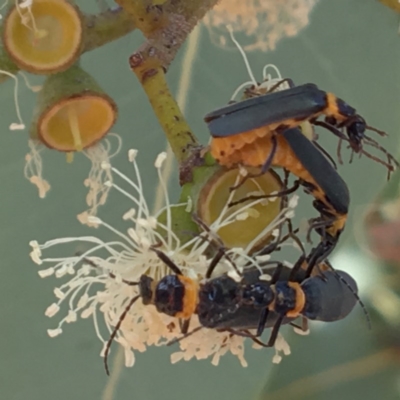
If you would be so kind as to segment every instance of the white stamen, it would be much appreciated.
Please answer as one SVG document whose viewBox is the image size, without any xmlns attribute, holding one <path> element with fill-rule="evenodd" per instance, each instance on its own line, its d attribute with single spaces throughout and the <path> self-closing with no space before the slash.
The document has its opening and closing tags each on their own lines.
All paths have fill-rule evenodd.
<svg viewBox="0 0 400 400">
<path fill-rule="evenodd" d="M 285 260 L 282 262 L 283 265 L 289 268 L 293 268 L 293 264 Z"/>
<path fill-rule="evenodd" d="M 67 269 L 67 274 L 72 275 L 74 275 L 75 274 L 75 270 L 73 266 L 74 265 L 70 265 Z"/>
<path fill-rule="evenodd" d="M 294 210 L 290 210 L 286 212 L 285 215 L 286 218 L 289 219 L 293 218 L 295 214 Z"/>
<path fill-rule="evenodd" d="M 25 157 L 25 161 L 24 174 L 25 178 L 27 179 L 38 188 L 39 192 L 39 198 L 45 198 L 46 194 L 50 189 L 50 185 L 42 176 L 43 168 L 41 155 L 40 154 L 44 147 L 39 141 L 30 139 L 28 143 L 30 151 Z"/>
<path fill-rule="evenodd" d="M 129 161 L 133 163 L 136 159 L 137 153 L 138 155 L 138 150 L 134 149 L 130 149 L 128 152 L 128 157 Z"/>
<path fill-rule="evenodd" d="M 132 219 L 135 217 L 136 211 L 136 210 L 132 208 L 133 209 L 128 210 L 123 216 L 123 220 L 127 220 Z"/>
<path fill-rule="evenodd" d="M 42 259 L 41 261 L 40 253 L 39 255 L 36 251 L 32 251 L 30 254 L 30 256 L 33 261 L 34 262 L 39 265 L 43 264 L 42 263 Z"/>
<path fill-rule="evenodd" d="M 11 123 L 9 127 L 9 128 L 11 131 L 20 130 L 24 130 L 26 126 L 24 125 L 26 124 L 18 123 Z"/>
<path fill-rule="evenodd" d="M 80 316 L 81 316 L 82 319 L 84 319 L 88 318 L 93 315 L 94 311 L 95 313 L 95 308 L 93 307 L 88 307 L 88 308 L 82 311 Z"/>
<path fill-rule="evenodd" d="M 263 81 L 272 81 L 271 75 L 267 73 L 268 69 L 268 68 L 272 68 L 274 71 L 277 77 L 277 78 L 274 79 L 275 83 L 274 84 L 279 81 L 282 80 L 282 77 L 280 72 L 278 68 L 273 64 L 266 64 L 263 69 L 263 73 L 262 71 L 263 77 Z M 280 85 L 279 87 L 283 86 L 284 85 Z"/>
<path fill-rule="evenodd" d="M 272 363 L 274 364 L 278 364 L 282 361 L 282 357 L 277 353 L 273 356 Z"/>
<path fill-rule="evenodd" d="M 77 304 L 77 308 L 81 309 L 82 308 L 86 306 L 88 302 L 89 298 L 89 296 L 86 292 L 79 300 Z"/>
<path fill-rule="evenodd" d="M 187 198 L 187 204 L 185 210 L 185 211 L 189 213 L 192 212 L 193 206 L 193 202 L 191 197 L 189 195 Z"/>
<path fill-rule="evenodd" d="M 60 307 L 55 303 L 54 303 L 48 307 L 45 312 L 45 314 L 46 316 L 51 318 L 52 317 L 56 314 L 57 314 L 60 309 Z"/>
<path fill-rule="evenodd" d="M 266 254 L 262 255 L 258 255 L 256 256 L 256 260 L 260 263 L 267 261 L 269 261 L 271 259 L 271 255 L 269 254 Z"/>
<path fill-rule="evenodd" d="M 21 71 L 17 72 L 23 77 L 26 87 L 32 91 L 32 92 L 37 93 L 37 92 L 41 91 L 42 87 L 41 85 L 31 85 L 28 78 L 24 72 Z"/>
<path fill-rule="evenodd" d="M 288 203 L 288 207 L 293 209 L 297 207 L 298 206 L 299 196 L 297 195 L 293 195 L 290 199 Z"/>
<path fill-rule="evenodd" d="M 167 157 L 167 153 L 165 152 L 161 152 L 157 157 L 155 163 L 155 167 L 158 169 L 160 169 L 162 166 Z"/>
<path fill-rule="evenodd" d="M 68 269 L 68 265 L 63 265 L 62 267 L 56 270 L 55 275 L 58 278 L 60 278 L 67 274 Z"/>
<path fill-rule="evenodd" d="M 234 281 L 239 282 L 241 281 L 242 277 L 234 270 L 229 270 L 231 271 L 227 271 L 229 272 L 227 273 L 229 277 L 233 279 Z"/>
<path fill-rule="evenodd" d="M 134 352 L 128 348 L 126 348 L 124 349 L 125 361 L 125 366 L 128 367 L 133 367 L 134 363 L 135 363 L 135 359 Z"/>
<path fill-rule="evenodd" d="M 50 276 L 54 274 L 55 271 L 53 267 L 51 267 L 49 268 L 44 270 L 40 270 L 39 269 L 38 274 L 41 278 L 45 278 Z"/>
<path fill-rule="evenodd" d="M 234 36 L 232 27 L 228 24 L 227 28 L 230 34 L 231 39 L 237 47 L 243 58 L 247 71 L 254 86 L 258 86 L 258 84 L 254 76 L 249 63 L 246 55 L 243 49 Z"/>
<path fill-rule="evenodd" d="M 10 130 L 21 130 L 25 129 L 25 125 L 22 119 L 18 99 L 18 78 L 13 74 L 7 71 L 3 70 L 0 69 L 0 74 L 6 75 L 7 76 L 13 79 L 15 83 L 14 86 L 14 103 L 17 115 L 19 122 L 17 123 L 12 123 L 9 127 Z"/>
<path fill-rule="evenodd" d="M 248 175 L 248 171 L 245 167 L 241 166 L 239 166 L 239 174 L 244 177 Z"/>
<path fill-rule="evenodd" d="M 77 321 L 77 316 L 76 312 L 72 311 L 74 310 L 69 310 L 68 313 L 67 317 L 65 318 L 65 322 L 68 323 L 72 323 Z"/>
<path fill-rule="evenodd" d="M 61 289 L 57 288 L 55 288 L 53 292 L 54 292 L 55 297 L 61 300 L 65 298 L 65 294 L 64 293 Z"/>
<path fill-rule="evenodd" d="M 137 233 L 133 228 L 129 228 L 127 231 L 128 235 L 137 243 L 141 242 L 140 241 L 140 239 Z"/>
<path fill-rule="evenodd" d="M 89 188 L 89 190 L 86 198 L 86 202 L 90 208 L 87 212 L 87 214 L 83 213 L 78 215 L 78 219 L 83 223 L 96 226 L 96 223 L 89 223 L 87 216 L 96 216 L 99 206 L 104 205 L 107 199 L 109 191 L 111 187 L 110 184 L 105 185 L 105 182 L 112 182 L 112 178 L 110 160 L 119 153 L 122 147 L 122 141 L 119 135 L 115 133 L 108 133 L 107 138 L 98 143 L 83 150 L 83 154 L 88 158 L 91 163 L 91 168 L 87 177 L 84 181 L 84 185 Z M 117 144 L 115 149 L 112 153 L 112 147 L 113 147 L 109 138 L 117 139 Z"/>
<path fill-rule="evenodd" d="M 89 215 L 88 220 L 90 223 L 99 224 L 99 226 L 102 222 L 103 221 L 99 218 L 94 216 L 90 216 Z"/>
<path fill-rule="evenodd" d="M 282 359 L 282 356 L 278 353 L 283 352 L 284 355 L 290 355 L 291 352 L 288 344 L 281 334 L 279 333 L 275 343 L 275 350 L 276 354 L 273 358 L 272 362 L 276 364 L 279 364 Z"/>
<path fill-rule="evenodd" d="M 62 329 L 58 328 L 59 329 L 48 329 L 47 332 L 50 337 L 53 338 L 60 335 L 61 333 L 62 335 Z"/>
</svg>

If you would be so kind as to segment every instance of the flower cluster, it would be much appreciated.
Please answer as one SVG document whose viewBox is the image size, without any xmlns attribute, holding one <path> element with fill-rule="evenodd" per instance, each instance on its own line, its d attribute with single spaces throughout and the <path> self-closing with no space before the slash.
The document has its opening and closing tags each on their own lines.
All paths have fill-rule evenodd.
<svg viewBox="0 0 400 400">
<path fill-rule="evenodd" d="M 226 26 L 229 25 L 237 32 L 242 32 L 249 37 L 250 43 L 243 46 L 248 50 L 254 50 L 265 51 L 275 49 L 276 45 L 281 38 L 294 36 L 309 23 L 309 15 L 318 0 L 222 0 L 215 8 L 206 15 L 204 21 L 210 32 L 211 38 L 216 44 L 224 47 L 227 45 L 226 34 Z"/>
<path fill-rule="evenodd" d="M 227 213 L 228 206 L 224 208 L 220 217 L 209 227 L 210 231 L 197 235 L 183 244 L 172 228 L 172 212 L 174 207 L 180 207 L 191 214 L 190 204 L 171 205 L 161 171 L 165 153 L 160 154 L 155 163 L 164 195 L 165 207 L 153 216 L 143 194 L 142 181 L 136 161 L 137 151 L 129 150 L 129 158 L 133 165 L 136 178 L 134 182 L 107 163 L 102 164 L 102 169 L 130 186 L 129 191 L 109 180 L 105 185 L 113 188 L 129 198 L 134 206 L 124 214 L 123 218 L 129 226 L 124 233 L 97 217 L 91 216 L 88 221 L 108 230 L 115 238 L 108 242 L 93 236 L 62 238 L 52 240 L 40 245 L 35 240 L 30 243 L 32 247 L 31 257 L 38 265 L 49 264 L 50 266 L 38 272 L 41 278 L 52 276 L 67 281 L 53 291 L 58 300 L 47 308 L 46 315 L 53 318 L 66 305 L 68 310 L 55 328 L 47 331 L 52 338 L 62 333 L 65 323 L 72 323 L 79 319 L 92 318 L 97 336 L 103 344 L 103 356 L 108 338 L 130 300 L 138 294 L 137 286 L 131 286 L 126 282 L 137 281 L 143 273 L 157 280 L 166 275 L 172 273 L 151 249 L 152 245 L 158 244 L 165 254 L 190 278 L 202 280 L 211 259 L 204 254 L 209 242 L 205 237 L 218 231 L 219 227 L 228 225 L 237 219 L 245 219 L 255 204 L 266 199 L 249 202 L 233 214 Z M 135 360 L 134 351 L 144 352 L 151 345 L 159 346 L 181 336 L 178 320 L 157 312 L 154 306 L 146 306 L 139 300 L 131 308 L 124 319 L 115 339 L 125 349 L 125 365 L 132 366 Z M 238 357 L 243 366 L 247 366 L 244 356 L 244 337 L 209 329 L 201 329 L 179 342 L 180 350 L 171 355 L 171 362 L 212 357 L 212 363 L 216 365 L 223 354 L 230 352 Z M 82 254 L 69 257 L 51 258 L 43 257 L 42 253 L 53 247 L 73 243 L 84 243 L 91 248 Z M 257 266 L 257 259 L 248 254 L 251 248 L 251 243 L 248 248 L 228 250 L 228 254 L 240 271 L 247 264 Z M 288 204 L 265 230 L 275 231 L 288 218 L 292 218 L 298 197 L 293 195 Z M 280 362 L 280 351 L 287 355 L 291 352 L 283 338 L 279 337 L 275 347 L 277 354 L 273 361 Z M 217 267 L 217 274 L 232 271 L 232 266 L 224 257 Z M 200 326 L 196 316 L 190 322 L 190 330 Z M 166 223 L 161 223 L 159 219 L 160 214 L 166 215 Z"/>
</svg>

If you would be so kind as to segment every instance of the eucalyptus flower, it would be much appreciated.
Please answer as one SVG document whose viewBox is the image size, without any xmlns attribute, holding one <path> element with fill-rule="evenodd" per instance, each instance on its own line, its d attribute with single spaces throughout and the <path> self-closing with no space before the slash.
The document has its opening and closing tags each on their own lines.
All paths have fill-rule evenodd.
<svg viewBox="0 0 400 400">
<path fill-rule="evenodd" d="M 106 182 L 106 186 L 118 191 L 132 201 L 132 207 L 122 216 L 128 228 L 120 231 L 98 217 L 88 216 L 88 222 L 108 231 L 114 238 L 107 242 L 93 236 L 58 238 L 39 245 L 37 241 L 30 242 L 32 248 L 31 259 L 45 269 L 39 270 L 39 277 L 46 278 L 52 276 L 64 282 L 53 290 L 57 300 L 48 307 L 45 313 L 50 319 L 63 313 L 56 325 L 47 331 L 51 338 L 62 334 L 66 324 L 82 319 L 92 319 L 96 335 L 102 343 L 101 355 L 104 356 L 107 341 L 129 302 L 138 294 L 138 288 L 126 283 L 138 280 L 144 274 L 156 280 L 173 272 L 159 259 L 152 246 L 157 245 L 181 270 L 187 276 L 193 279 L 203 279 L 211 259 L 206 251 L 210 244 L 209 237 L 214 236 L 221 226 L 228 226 L 238 219 L 244 219 L 251 215 L 252 207 L 262 201 L 271 201 L 275 199 L 249 201 L 233 213 L 227 213 L 228 207 L 224 207 L 219 218 L 209 226 L 209 232 L 196 233 L 186 242 L 182 241 L 173 229 L 173 217 L 175 211 L 193 214 L 191 200 L 178 204 L 171 204 L 166 185 L 162 177 L 162 165 L 166 155 L 161 152 L 155 163 L 163 193 L 165 206 L 156 213 L 152 214 L 143 193 L 143 182 L 136 162 L 137 150 L 129 150 L 129 159 L 132 163 L 135 177 L 134 181 L 104 161 L 101 167 L 115 178 Z M 134 365 L 136 351 L 143 352 L 151 345 L 160 346 L 181 336 L 178 319 L 156 312 L 155 306 L 143 305 L 139 298 L 133 305 L 123 320 L 114 340 L 125 350 L 125 366 Z M 217 365 L 221 356 L 229 352 L 237 356 L 242 365 L 246 367 L 244 338 L 229 333 L 203 328 L 178 342 L 180 349 L 171 355 L 171 363 L 183 360 L 211 358 L 212 364 Z M 252 242 L 247 247 L 227 249 L 227 253 L 240 272 L 247 266 L 258 266 L 258 258 L 250 255 Z M 266 229 L 275 234 L 282 223 L 293 216 L 298 196 L 292 196 L 286 208 L 282 209 Z M 83 244 L 90 248 L 82 254 L 49 258 L 42 255 L 50 249 L 61 251 L 61 245 Z M 217 266 L 215 276 L 223 273 L 236 274 L 231 263 L 224 256 Z M 273 361 L 278 362 L 280 357 L 279 353 L 289 354 L 291 350 L 280 335 L 275 346 L 277 354 Z M 190 330 L 200 326 L 195 314 L 191 319 Z M 117 177 L 125 186 L 120 186 L 115 182 Z"/>
</svg>

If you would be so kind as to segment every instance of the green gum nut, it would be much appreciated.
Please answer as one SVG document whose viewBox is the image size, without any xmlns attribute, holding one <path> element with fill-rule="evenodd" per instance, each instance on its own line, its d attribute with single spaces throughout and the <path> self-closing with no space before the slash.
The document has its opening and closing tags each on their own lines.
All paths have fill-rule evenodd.
<svg viewBox="0 0 400 400">
<path fill-rule="evenodd" d="M 90 75 L 76 65 L 67 70 L 47 77 L 42 89 L 38 96 L 36 108 L 31 126 L 30 133 L 32 139 L 38 140 L 50 148 L 64 152 L 80 151 L 95 144 L 107 134 L 117 118 L 117 106 L 111 97 L 107 95 Z"/>
</svg>

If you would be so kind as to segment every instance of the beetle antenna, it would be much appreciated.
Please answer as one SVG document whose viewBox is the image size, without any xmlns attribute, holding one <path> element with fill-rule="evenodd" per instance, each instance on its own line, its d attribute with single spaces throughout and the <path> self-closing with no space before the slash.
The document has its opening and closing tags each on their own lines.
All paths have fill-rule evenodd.
<svg viewBox="0 0 400 400">
<path fill-rule="evenodd" d="M 141 296 L 137 295 L 130 300 L 128 304 L 125 308 L 123 312 L 120 316 L 117 323 L 114 328 L 112 332 L 106 345 L 104 357 L 104 364 L 107 375 L 110 375 L 108 365 L 108 357 L 112 343 L 114 340 L 121 325 L 127 314 L 133 305 Z"/>
<path fill-rule="evenodd" d="M 293 185 L 292 187 L 284 189 L 280 191 L 266 195 L 250 195 L 235 201 L 228 203 L 228 207 L 232 207 L 243 203 L 252 200 L 256 200 L 272 198 L 285 197 L 290 194 L 294 192 L 299 188 L 300 184 L 301 183 L 297 180 L 296 180 Z"/>
<path fill-rule="evenodd" d="M 192 335 L 197 332 L 203 328 L 203 326 L 199 326 L 197 327 L 183 335 L 170 341 L 165 345 L 170 346 L 181 341 L 182 340 Z"/>
<path fill-rule="evenodd" d="M 151 246 L 150 249 L 155 252 L 159 259 L 177 275 L 183 275 L 183 274 L 179 267 L 173 262 L 171 258 L 166 255 L 163 251 L 159 250 L 153 246 Z"/>
</svg>

